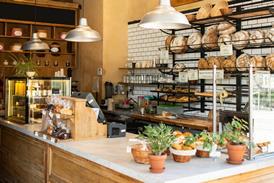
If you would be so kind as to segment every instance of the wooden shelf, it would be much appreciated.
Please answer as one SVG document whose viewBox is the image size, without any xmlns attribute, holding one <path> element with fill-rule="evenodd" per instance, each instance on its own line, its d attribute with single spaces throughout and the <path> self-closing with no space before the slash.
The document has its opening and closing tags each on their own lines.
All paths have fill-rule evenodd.
<svg viewBox="0 0 274 183">
<path fill-rule="evenodd" d="M 37 26 L 42 26 L 57 27 L 69 28 L 73 28 L 77 27 L 75 25 L 59 24 L 47 23 L 41 22 L 25 21 L 20 20 L 4 19 L 0 19 L 0 22 L 7 23 L 14 23 L 21 24 Z"/>
<path fill-rule="evenodd" d="M 150 67 L 138 68 L 134 67 L 136 68 L 132 68 L 122 67 L 118 69 L 123 70 L 144 70 L 159 69 L 169 69 L 171 68 L 163 67 Z"/>
<path fill-rule="evenodd" d="M 31 37 L 27 36 L 12 36 L 4 35 L 0 35 L 0 38 L 4 38 L 17 39 L 31 39 Z M 52 41 L 61 42 L 59 41 L 68 42 L 66 40 L 62 39 L 47 38 L 40 38 L 41 40 L 46 41 Z"/>
<path fill-rule="evenodd" d="M 54 54 L 56 53 L 48 52 L 40 52 L 26 51 L 17 51 L 3 50 L 4 51 L 0 51 L 0 53 L 8 53 L 23 54 L 27 53 L 32 54 Z M 64 55 L 75 55 L 75 53 L 68 53 L 62 52 L 64 53 L 57 53 L 55 54 Z"/>
</svg>

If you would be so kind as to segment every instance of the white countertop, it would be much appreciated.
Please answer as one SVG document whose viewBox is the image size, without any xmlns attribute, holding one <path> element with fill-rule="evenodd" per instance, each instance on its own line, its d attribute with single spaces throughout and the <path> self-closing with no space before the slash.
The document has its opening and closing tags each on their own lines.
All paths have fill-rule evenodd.
<svg viewBox="0 0 274 183">
<path fill-rule="evenodd" d="M 127 138 L 119 138 L 109 139 L 105 138 L 85 141 L 75 141 L 60 143 L 53 143 L 47 140 L 44 140 L 40 137 L 34 136 L 33 130 L 40 130 L 40 125 L 19 125 L 4 120 L 0 120 L 0 124 L 18 131 L 33 137 L 69 152 L 91 161 L 138 180 L 149 183 L 174 183 L 188 181 L 192 183 L 199 182 L 203 182 L 247 172 L 272 166 L 274 166 L 274 157 L 270 157 L 256 160 L 248 161 L 247 160 L 241 165 L 230 165 L 225 162 L 226 155 L 222 155 L 222 157 L 215 160 L 208 158 L 200 158 L 194 157 L 189 163 L 175 163 L 170 155 L 166 161 L 164 174 L 153 174 L 149 172 L 149 165 L 144 165 L 135 163 L 130 153 L 126 153 L 126 148 L 129 143 L 128 139 L 135 136 L 132 134 L 127 134 Z"/>
</svg>

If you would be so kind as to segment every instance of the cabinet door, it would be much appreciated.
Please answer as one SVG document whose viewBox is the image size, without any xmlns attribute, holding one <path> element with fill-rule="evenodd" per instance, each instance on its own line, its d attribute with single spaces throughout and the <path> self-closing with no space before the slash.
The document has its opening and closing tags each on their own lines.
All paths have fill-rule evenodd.
<svg viewBox="0 0 274 183">
<path fill-rule="evenodd" d="M 18 182 L 29 182 L 33 183 L 40 182 L 46 182 L 46 162 L 47 146 L 43 143 L 34 139 L 21 134 L 13 130 L 5 128 L 2 128 L 2 138 L 1 136 L 2 143 L 1 147 L 3 156 L 2 158 L 4 166 L 4 170 L 13 177 L 17 178 Z"/>
<path fill-rule="evenodd" d="M 115 183 L 113 182 L 119 183 L 123 182 L 124 183 L 129 183 L 138 182 L 138 181 L 107 168 L 94 163 L 76 156 L 69 153 L 64 152 L 56 148 L 51 148 L 49 162 L 50 160 L 49 169 L 49 181 L 52 183 L 88 183 L 92 182 L 93 183 Z"/>
</svg>

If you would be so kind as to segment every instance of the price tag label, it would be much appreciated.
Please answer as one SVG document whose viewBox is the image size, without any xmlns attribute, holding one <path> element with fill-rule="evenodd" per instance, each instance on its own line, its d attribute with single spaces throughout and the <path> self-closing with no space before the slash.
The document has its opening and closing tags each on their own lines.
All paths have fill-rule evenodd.
<svg viewBox="0 0 274 183">
<path fill-rule="evenodd" d="M 220 55 L 223 56 L 229 56 L 233 55 L 233 47 L 230 43 L 229 45 L 221 44 L 220 49 Z"/>
<path fill-rule="evenodd" d="M 188 80 L 198 80 L 199 79 L 199 75 L 198 70 L 189 70 L 187 71 L 188 73 Z"/>
<path fill-rule="evenodd" d="M 43 134 L 43 139 L 46 140 L 47 140 L 47 135 Z"/>
<path fill-rule="evenodd" d="M 188 72 L 179 72 L 179 82 L 183 83 L 187 83 L 188 81 Z"/>
<path fill-rule="evenodd" d="M 203 79 L 208 80 L 213 79 L 213 70 L 200 70 L 199 73 L 199 79 Z M 224 70 L 216 70 L 216 79 L 224 79 Z"/>
<path fill-rule="evenodd" d="M 127 146 L 126 151 L 128 153 L 132 152 L 131 151 L 131 146 Z"/>
</svg>

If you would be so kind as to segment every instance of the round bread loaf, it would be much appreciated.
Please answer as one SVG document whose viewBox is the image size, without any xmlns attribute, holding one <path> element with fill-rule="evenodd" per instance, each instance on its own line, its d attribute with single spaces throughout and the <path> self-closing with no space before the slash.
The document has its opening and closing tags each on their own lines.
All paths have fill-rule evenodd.
<svg viewBox="0 0 274 183">
<path fill-rule="evenodd" d="M 204 48 L 209 50 L 218 48 L 218 36 L 217 34 L 213 32 L 213 33 L 203 35 L 202 40 L 202 44 Z"/>
<path fill-rule="evenodd" d="M 196 17 L 197 20 L 208 18 L 210 17 L 211 8 L 212 8 L 210 4 L 209 3 L 205 3 L 205 4 L 201 6 L 201 7 L 198 11 Z"/>
<path fill-rule="evenodd" d="M 273 71 L 274 69 L 274 54 L 270 54 L 266 56 L 266 65 L 269 69 Z"/>
<path fill-rule="evenodd" d="M 244 53 L 245 54 L 240 55 L 237 59 L 236 62 L 236 66 L 239 71 L 247 71 L 250 63 L 250 57 L 249 55 Z"/>
<path fill-rule="evenodd" d="M 230 56 L 226 59 L 225 60 L 222 65 L 223 65 L 223 67 L 225 71 L 232 72 L 236 71 L 236 56 L 232 55 L 234 56 Z"/>
<path fill-rule="evenodd" d="M 210 56 L 209 58 L 208 56 L 208 60 L 207 58 L 209 68 L 213 68 L 214 65 L 216 65 L 219 70 L 221 67 L 221 59 L 215 56 Z"/>
<path fill-rule="evenodd" d="M 264 36 L 264 32 L 260 30 L 256 30 L 254 31 L 250 31 L 250 44 L 255 45 L 253 46 L 257 46 L 259 47 L 263 42 L 264 44 L 264 38 L 265 40 Z"/>
<path fill-rule="evenodd" d="M 207 60 L 204 58 L 200 58 L 198 62 L 198 68 L 201 69 L 208 69 L 209 67 Z"/>
<path fill-rule="evenodd" d="M 231 40 L 232 42 L 231 35 L 227 34 L 223 34 L 225 35 L 220 35 L 218 39 L 218 46 L 221 47 L 221 45 L 231 45 L 232 44 Z"/>
<path fill-rule="evenodd" d="M 183 36 L 177 36 L 173 38 L 170 45 L 170 50 L 174 53 L 180 54 L 181 53 L 185 53 L 187 50 L 188 49 L 187 44 L 187 38 Z"/>
<path fill-rule="evenodd" d="M 207 27 L 207 28 L 205 32 L 205 34 L 209 34 L 214 33 L 218 34 L 218 25 L 214 25 Z"/>
<path fill-rule="evenodd" d="M 198 49 L 201 48 L 202 38 L 202 36 L 200 32 L 194 32 L 196 33 L 192 33 L 188 38 L 187 44 L 190 48 L 194 49 Z"/>
<path fill-rule="evenodd" d="M 257 70 L 264 70 L 266 66 L 266 62 L 264 57 L 260 56 L 254 56 L 250 59 L 250 63 L 251 63 L 255 66 Z"/>
<path fill-rule="evenodd" d="M 240 31 L 236 32 L 236 33 L 232 35 L 232 43 L 235 49 L 240 50 L 244 48 L 248 45 L 249 41 L 249 33 L 246 31 Z"/>
<path fill-rule="evenodd" d="M 265 35 L 265 42 L 272 42 L 273 44 L 274 40 L 274 28 L 270 28 L 272 29 L 266 30 Z"/>
<path fill-rule="evenodd" d="M 219 31 L 219 34 L 222 35 L 230 35 L 236 32 L 236 27 L 235 26 L 231 26 L 231 27 L 225 30 L 221 31 Z"/>
<path fill-rule="evenodd" d="M 233 26 L 231 23 L 227 22 L 223 22 L 219 24 L 217 28 L 219 32 L 220 31 L 224 31 L 228 29 Z"/>
</svg>

